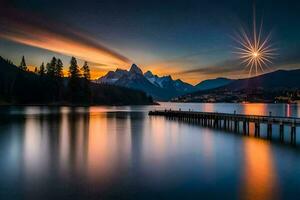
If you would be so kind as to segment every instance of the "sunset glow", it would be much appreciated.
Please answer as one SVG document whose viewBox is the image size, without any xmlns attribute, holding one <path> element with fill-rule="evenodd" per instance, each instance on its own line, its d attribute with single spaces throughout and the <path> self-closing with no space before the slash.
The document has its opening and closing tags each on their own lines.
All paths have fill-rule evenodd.
<svg viewBox="0 0 300 200">
<path fill-rule="evenodd" d="M 101 64 L 101 68 L 111 68 L 112 65 L 123 66 L 127 66 L 129 65 L 127 60 L 122 59 L 117 56 L 105 51 L 105 50 L 95 48 L 70 39 L 59 36 L 55 36 L 50 34 L 40 35 L 30 35 L 31 39 L 25 37 L 21 35 L 0 35 L 0 37 L 20 43 L 36 47 L 71 56 L 75 56 L 83 60 L 86 60 L 95 63 Z"/>
</svg>

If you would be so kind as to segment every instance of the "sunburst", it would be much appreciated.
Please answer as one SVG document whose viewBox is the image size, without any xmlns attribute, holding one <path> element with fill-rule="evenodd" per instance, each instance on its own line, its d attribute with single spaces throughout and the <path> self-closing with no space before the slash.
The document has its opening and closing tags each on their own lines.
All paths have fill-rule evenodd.
<svg viewBox="0 0 300 200">
<path fill-rule="evenodd" d="M 238 54 L 242 64 L 246 64 L 246 69 L 249 70 L 249 76 L 251 76 L 254 70 L 256 76 L 258 73 L 264 73 L 266 68 L 270 68 L 272 61 L 276 55 L 276 50 L 273 46 L 270 40 L 271 32 L 265 38 L 262 33 L 262 29 L 263 23 L 261 22 L 260 26 L 257 31 L 256 21 L 255 16 L 255 12 L 254 10 L 253 24 L 253 28 L 252 33 L 246 33 L 245 29 L 241 28 L 240 32 L 235 39 L 238 43 L 238 46 L 234 48 L 236 49 L 235 53 Z"/>
</svg>

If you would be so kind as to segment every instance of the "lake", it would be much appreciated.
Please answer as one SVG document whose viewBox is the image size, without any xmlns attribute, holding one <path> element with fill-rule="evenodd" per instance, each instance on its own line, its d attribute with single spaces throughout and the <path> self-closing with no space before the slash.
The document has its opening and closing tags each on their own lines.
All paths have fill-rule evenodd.
<svg viewBox="0 0 300 200">
<path fill-rule="evenodd" d="M 277 127 L 274 128 L 274 141 L 249 137 L 214 129 L 202 127 L 197 124 L 176 121 L 156 116 L 149 117 L 147 111 L 157 109 L 175 109 L 214 112 L 241 113 L 263 115 L 271 115 L 300 117 L 300 106 L 284 104 L 199 104 L 161 103 L 161 106 L 85 107 L 0 107 L 0 199 L 103 199 L 238 199 L 298 199 L 300 194 L 300 148 L 288 144 L 288 133 L 285 144 L 278 141 Z M 262 136 L 266 135 L 265 127 L 262 127 Z M 300 139 L 298 135 L 297 142 L 300 147 Z"/>
</svg>

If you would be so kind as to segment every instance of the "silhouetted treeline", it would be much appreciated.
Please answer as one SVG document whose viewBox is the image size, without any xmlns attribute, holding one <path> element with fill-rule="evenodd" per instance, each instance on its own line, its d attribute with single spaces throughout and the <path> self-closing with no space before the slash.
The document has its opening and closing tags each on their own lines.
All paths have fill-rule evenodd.
<svg viewBox="0 0 300 200">
<path fill-rule="evenodd" d="M 46 64 L 42 63 L 40 67 L 34 69 L 34 72 L 29 72 L 24 55 L 18 68 L 11 61 L 0 58 L 0 103 L 5 104 L 81 104 L 85 105 L 94 104 L 146 104 L 152 103 L 152 98 L 147 96 L 144 92 L 110 85 L 100 85 L 90 81 L 90 70 L 87 62 L 86 61 L 82 67 L 79 67 L 76 58 L 72 57 L 68 67 L 68 76 L 64 78 L 64 67 L 63 63 L 59 58 L 53 57 L 50 62 Z"/>
</svg>

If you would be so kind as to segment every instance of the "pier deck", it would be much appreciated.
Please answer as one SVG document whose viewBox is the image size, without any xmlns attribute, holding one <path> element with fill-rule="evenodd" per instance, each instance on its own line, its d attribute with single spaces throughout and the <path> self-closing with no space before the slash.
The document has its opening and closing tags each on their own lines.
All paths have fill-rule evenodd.
<svg viewBox="0 0 300 200">
<path fill-rule="evenodd" d="M 244 135 L 249 135 L 249 131 L 250 123 L 254 123 L 254 134 L 256 137 L 260 137 L 260 130 L 261 124 L 267 124 L 267 138 L 272 140 L 272 135 L 273 125 L 275 124 L 279 125 L 279 134 L 280 140 L 284 141 L 284 128 L 289 125 L 290 129 L 291 143 L 296 144 L 296 127 L 300 126 L 300 118 L 288 117 L 272 116 L 270 112 L 270 116 L 252 115 L 238 114 L 234 113 L 232 114 L 228 113 L 208 112 L 182 111 L 170 110 L 158 110 L 154 111 L 150 111 L 149 114 L 151 116 L 163 116 L 174 119 L 192 121 L 198 122 L 200 125 L 210 127 L 239 132 L 241 126 Z"/>
</svg>

